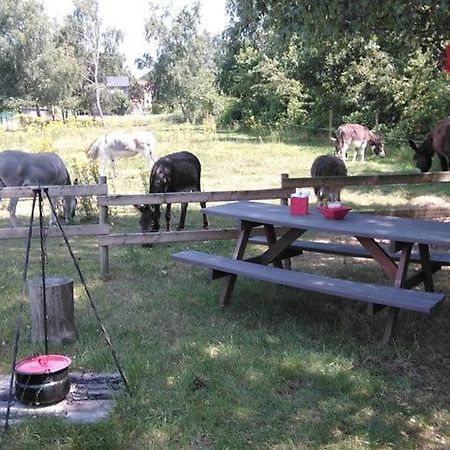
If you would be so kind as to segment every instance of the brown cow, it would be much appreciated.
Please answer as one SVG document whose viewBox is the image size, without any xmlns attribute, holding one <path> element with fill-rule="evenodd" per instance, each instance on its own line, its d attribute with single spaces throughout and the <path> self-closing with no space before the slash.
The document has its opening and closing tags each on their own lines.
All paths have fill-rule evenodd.
<svg viewBox="0 0 450 450">
<path fill-rule="evenodd" d="M 445 118 L 438 123 L 422 144 L 418 145 L 412 140 L 408 142 L 415 152 L 414 157 L 417 168 L 422 172 L 428 172 L 432 165 L 432 157 L 436 152 L 440 161 L 442 171 L 449 171 L 450 147 L 450 118 Z"/>
<path fill-rule="evenodd" d="M 369 130 L 366 126 L 358 124 L 343 124 L 338 127 L 335 135 L 336 137 L 331 139 L 335 144 L 336 154 L 346 161 L 346 156 L 347 150 L 352 149 L 354 150 L 353 161 L 356 161 L 358 154 L 361 161 L 364 161 L 365 155 L 365 149 L 368 144 L 370 145 L 374 154 L 380 157 L 384 157 L 385 154 L 383 142 L 380 136 Z"/>
</svg>

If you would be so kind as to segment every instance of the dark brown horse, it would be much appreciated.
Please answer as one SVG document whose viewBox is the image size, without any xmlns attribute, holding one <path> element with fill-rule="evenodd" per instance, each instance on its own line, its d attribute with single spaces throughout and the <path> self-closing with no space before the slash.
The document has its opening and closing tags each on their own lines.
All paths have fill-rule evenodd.
<svg viewBox="0 0 450 450">
<path fill-rule="evenodd" d="M 435 153 L 438 155 L 440 162 L 442 171 L 449 171 L 450 149 L 450 118 L 445 118 L 438 123 L 427 138 L 418 146 L 413 140 L 409 140 L 409 144 L 413 149 L 415 153 L 414 158 L 416 162 L 416 167 L 422 172 L 428 172 L 432 165 L 432 158 Z"/>
<path fill-rule="evenodd" d="M 311 177 L 324 177 L 343 176 L 347 176 L 347 169 L 343 160 L 335 156 L 327 155 L 321 155 L 315 159 L 311 167 Z M 315 187 L 314 190 L 316 195 L 318 206 L 326 203 L 340 200 L 340 193 L 341 189 L 338 187 L 323 185 L 325 186 Z"/>
<path fill-rule="evenodd" d="M 149 193 L 179 192 L 200 191 L 201 164 L 197 157 L 191 153 L 186 151 L 182 151 L 167 155 L 157 160 L 153 166 L 151 171 L 149 185 Z M 134 205 L 141 213 L 140 224 L 142 232 L 159 231 L 160 227 L 160 204 L 155 204 L 151 205 Z M 183 230 L 185 225 L 185 220 L 188 203 L 182 203 L 181 214 L 179 224 L 177 230 Z M 166 223 L 166 231 L 170 231 L 171 211 L 171 204 L 167 203 L 165 215 Z M 209 228 L 206 214 L 203 214 L 203 229 Z M 206 202 L 199 202 L 202 208 L 206 207 Z"/>
</svg>

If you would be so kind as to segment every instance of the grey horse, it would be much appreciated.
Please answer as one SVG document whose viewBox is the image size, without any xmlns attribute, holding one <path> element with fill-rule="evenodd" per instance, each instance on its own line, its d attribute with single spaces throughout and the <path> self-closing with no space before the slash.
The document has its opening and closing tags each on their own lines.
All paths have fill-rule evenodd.
<svg viewBox="0 0 450 450">
<path fill-rule="evenodd" d="M 0 153 L 0 186 L 6 187 L 23 186 L 70 185 L 71 182 L 69 174 L 62 160 L 57 154 L 49 152 L 45 153 L 29 153 L 19 150 L 5 150 Z M 73 196 L 64 196 L 63 203 L 64 218 L 68 222 L 72 219 L 75 213 L 76 203 L 76 198 Z M 18 226 L 16 215 L 17 198 L 11 198 L 8 207 L 10 219 L 13 227 Z M 55 219 L 53 216 L 49 219 L 51 224 L 55 224 Z M 56 206 L 55 202 L 52 199 L 52 203 Z"/>
</svg>

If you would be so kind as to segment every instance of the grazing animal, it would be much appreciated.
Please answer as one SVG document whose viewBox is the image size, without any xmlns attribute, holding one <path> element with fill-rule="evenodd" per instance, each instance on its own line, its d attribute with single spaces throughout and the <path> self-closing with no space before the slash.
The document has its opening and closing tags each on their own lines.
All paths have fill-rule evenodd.
<svg viewBox="0 0 450 450">
<path fill-rule="evenodd" d="M 384 157 L 385 155 L 384 145 L 381 137 L 369 130 L 366 126 L 357 124 L 344 124 L 339 126 L 335 134 L 335 138 L 331 138 L 335 145 L 336 155 L 341 156 L 344 161 L 346 161 L 346 155 L 348 150 L 354 150 L 353 161 L 356 161 L 357 157 L 363 162 L 365 158 L 365 149 L 367 145 L 370 145 L 374 154 L 380 157 Z"/>
<path fill-rule="evenodd" d="M 155 193 L 178 192 L 200 191 L 201 164 L 197 157 L 191 153 L 186 151 L 182 151 L 167 155 L 156 161 L 151 170 L 149 185 L 149 193 Z M 160 204 L 152 205 L 134 205 L 141 213 L 140 224 L 142 232 L 152 231 L 153 232 L 159 231 L 160 227 Z M 180 220 L 177 230 L 183 230 L 185 225 L 185 220 L 188 203 L 182 203 Z M 171 204 L 168 203 L 165 210 L 166 231 L 170 231 L 171 209 Z M 206 214 L 203 214 L 203 229 L 208 228 L 208 222 Z M 206 202 L 199 202 L 202 208 L 206 207 Z"/>
<path fill-rule="evenodd" d="M 0 153 L 0 185 L 5 187 L 22 186 L 70 185 L 71 182 L 69 174 L 61 158 L 56 153 L 29 153 L 19 150 L 5 150 Z M 64 218 L 68 222 L 74 217 L 76 206 L 76 198 L 73 196 L 64 196 L 63 203 Z M 18 226 L 16 215 L 17 198 L 11 198 L 8 207 L 10 219 L 13 227 Z M 55 217 L 52 215 L 50 219 L 51 225 L 56 222 Z M 56 207 L 56 203 L 52 200 L 53 205 Z"/>
<path fill-rule="evenodd" d="M 87 151 L 88 158 L 93 159 L 100 159 L 100 168 L 99 172 L 101 176 L 106 176 L 107 165 L 110 163 L 114 178 L 116 174 L 115 169 L 115 157 L 131 157 L 140 153 L 146 160 L 150 171 L 157 158 L 155 152 L 156 140 L 153 134 L 149 132 L 138 132 L 134 133 L 116 132 L 112 132 L 101 135 L 92 143 Z"/>
<path fill-rule="evenodd" d="M 318 177 L 347 176 L 347 169 L 343 160 L 335 156 L 327 155 L 321 155 L 315 159 L 311 167 L 311 177 Z M 320 205 L 327 203 L 329 201 L 340 201 L 340 196 L 341 188 L 334 186 L 324 185 L 319 187 L 314 188 L 317 200 L 317 204 Z"/>
<path fill-rule="evenodd" d="M 445 118 L 438 123 L 427 138 L 418 146 L 413 140 L 409 140 L 409 143 L 415 152 L 414 157 L 417 169 L 421 172 L 428 172 L 432 165 L 432 158 L 435 153 L 438 155 L 440 162 L 442 171 L 449 171 L 450 155 L 450 118 Z"/>
</svg>

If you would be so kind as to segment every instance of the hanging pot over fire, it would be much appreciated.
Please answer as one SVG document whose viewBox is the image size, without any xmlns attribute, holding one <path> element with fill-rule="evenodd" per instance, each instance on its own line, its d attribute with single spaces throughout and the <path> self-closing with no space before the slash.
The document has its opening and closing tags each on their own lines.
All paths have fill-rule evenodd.
<svg viewBox="0 0 450 450">
<path fill-rule="evenodd" d="M 25 358 L 17 362 L 15 368 L 15 389 L 16 399 L 23 403 L 33 405 L 48 405 L 60 402 L 65 398 L 70 389 L 69 368 L 71 361 L 69 357 L 61 355 L 39 355 L 31 357 Z"/>
</svg>

